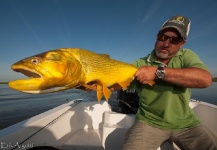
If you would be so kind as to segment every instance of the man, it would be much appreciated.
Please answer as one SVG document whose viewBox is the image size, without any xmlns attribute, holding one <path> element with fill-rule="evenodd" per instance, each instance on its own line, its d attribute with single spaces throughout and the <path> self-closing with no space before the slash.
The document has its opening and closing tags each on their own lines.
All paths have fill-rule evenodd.
<svg viewBox="0 0 217 150">
<path fill-rule="evenodd" d="M 212 78 L 210 73 L 205 65 L 194 52 L 188 49 L 182 48 L 186 42 L 190 27 L 190 20 L 183 16 L 174 16 L 165 22 L 157 35 L 157 38 L 154 50 L 146 57 L 136 60 L 133 64 L 140 69 L 136 72 L 136 79 L 130 84 L 129 88 L 137 89 L 140 99 L 140 105 L 136 117 L 136 121 L 130 130 L 123 146 L 123 150 L 156 150 L 166 139 L 172 139 L 181 149 L 196 150 L 217 150 L 217 139 L 205 126 L 204 127 L 189 106 L 191 92 L 189 88 L 204 88 L 210 86 L 212 82 Z M 120 89 L 120 85 L 113 85 L 110 90 L 116 90 Z M 147 84 L 154 80 L 156 83 L 152 86 Z"/>
</svg>

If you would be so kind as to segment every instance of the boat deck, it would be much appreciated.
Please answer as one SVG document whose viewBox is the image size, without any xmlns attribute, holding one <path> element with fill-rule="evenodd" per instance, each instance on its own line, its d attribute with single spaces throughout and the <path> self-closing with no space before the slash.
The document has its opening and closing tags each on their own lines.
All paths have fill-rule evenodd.
<svg viewBox="0 0 217 150">
<path fill-rule="evenodd" d="M 63 150 L 104 150 L 100 139 L 100 135 L 102 135 L 102 130 L 94 129 L 84 129 L 76 132 L 70 136 L 68 140 L 63 144 L 62 149 Z"/>
</svg>

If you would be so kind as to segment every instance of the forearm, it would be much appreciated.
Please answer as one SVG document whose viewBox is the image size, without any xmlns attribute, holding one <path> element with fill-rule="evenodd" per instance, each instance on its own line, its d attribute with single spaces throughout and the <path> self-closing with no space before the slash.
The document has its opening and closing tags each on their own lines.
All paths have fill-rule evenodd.
<svg viewBox="0 0 217 150">
<path fill-rule="evenodd" d="M 192 68 L 173 69 L 175 68 L 165 68 L 165 76 L 163 80 L 165 81 L 179 86 L 191 88 L 204 88 L 210 86 L 212 83 L 212 79 L 211 75 L 208 71 L 198 68 L 190 67 Z"/>
<path fill-rule="evenodd" d="M 165 77 L 162 79 L 165 81 L 182 87 L 193 88 L 204 88 L 210 86 L 212 83 L 212 78 L 211 74 L 207 71 L 203 69 L 193 67 L 187 68 L 175 69 L 177 68 L 169 68 L 165 67 Z M 155 74 L 157 67 L 153 66 L 143 66 L 137 71 L 136 75 L 136 79 L 140 81 L 140 83 L 144 84 L 148 84 L 152 81 L 155 80 Z M 108 88 L 112 91 L 116 91 L 122 89 L 122 88 L 119 84 L 115 84 Z"/>
</svg>

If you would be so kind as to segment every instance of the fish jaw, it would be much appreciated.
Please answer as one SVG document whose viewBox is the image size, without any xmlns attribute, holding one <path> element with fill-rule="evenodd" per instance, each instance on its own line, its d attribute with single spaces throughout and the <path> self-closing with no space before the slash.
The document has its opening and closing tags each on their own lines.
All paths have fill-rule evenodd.
<svg viewBox="0 0 217 150">
<path fill-rule="evenodd" d="M 23 79 L 10 81 L 8 85 L 9 85 L 9 87 L 15 90 L 22 91 L 20 92 L 33 93 L 39 93 L 39 89 L 42 89 L 43 81 L 44 81 L 41 75 L 33 69 L 28 65 L 20 65 L 22 64 L 26 64 L 25 61 L 19 61 L 11 66 L 12 70 L 17 71 L 15 72 L 20 72 L 29 77 L 31 78 L 27 79 Z"/>
<path fill-rule="evenodd" d="M 64 90 L 70 88 L 66 86 L 60 87 L 62 86 L 58 86 L 52 87 L 52 85 L 48 86 L 48 83 L 46 82 L 45 81 L 42 77 L 38 78 L 33 78 L 17 80 L 10 81 L 8 84 L 9 87 L 13 89 L 21 92 L 35 94 L 44 93 L 48 93 Z"/>
<path fill-rule="evenodd" d="M 8 85 L 11 88 L 18 91 L 26 93 L 36 94 L 49 93 L 65 90 L 69 89 L 73 87 L 76 87 L 74 86 L 70 86 L 72 85 L 68 86 L 67 85 L 65 86 L 53 86 L 47 87 L 49 86 L 45 85 L 43 79 L 27 79 L 23 80 L 14 80 L 9 82 Z"/>
<path fill-rule="evenodd" d="M 68 89 L 67 87 L 54 87 L 47 89 L 41 89 L 41 85 L 39 85 L 40 82 L 39 81 L 35 82 L 38 84 L 34 84 L 34 87 L 31 81 L 31 84 L 28 84 L 28 82 L 26 82 L 23 80 L 15 80 L 8 83 L 9 87 L 15 90 L 26 93 L 35 94 L 48 93 L 60 91 Z"/>
<path fill-rule="evenodd" d="M 43 79 L 39 78 L 33 78 L 31 79 L 15 80 L 9 82 L 9 87 L 15 90 L 16 90 L 27 93 L 41 93 L 39 89 L 43 89 L 42 88 Z"/>
</svg>

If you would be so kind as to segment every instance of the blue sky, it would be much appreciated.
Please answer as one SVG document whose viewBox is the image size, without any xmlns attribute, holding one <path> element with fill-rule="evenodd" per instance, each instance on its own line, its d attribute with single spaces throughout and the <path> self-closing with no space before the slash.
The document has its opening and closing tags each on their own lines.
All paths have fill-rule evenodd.
<svg viewBox="0 0 217 150">
<path fill-rule="evenodd" d="M 183 15 L 188 17 L 192 20 L 190 33 L 185 48 L 189 48 L 196 52 L 199 56 L 206 64 L 214 77 L 217 77 L 217 37 L 216 39 L 217 31 L 217 0 L 198 1 L 180 0 L 0 0 L 0 81 L 8 81 L 19 78 L 24 76 L 11 70 L 10 66 L 14 63 L 23 58 L 46 51 L 63 47 L 74 47 L 87 49 L 99 53 L 104 53 L 109 54 L 111 58 L 130 63 L 136 59 L 145 56 L 150 53 L 154 46 L 156 35 L 162 24 L 169 18 L 174 15 Z"/>
</svg>

